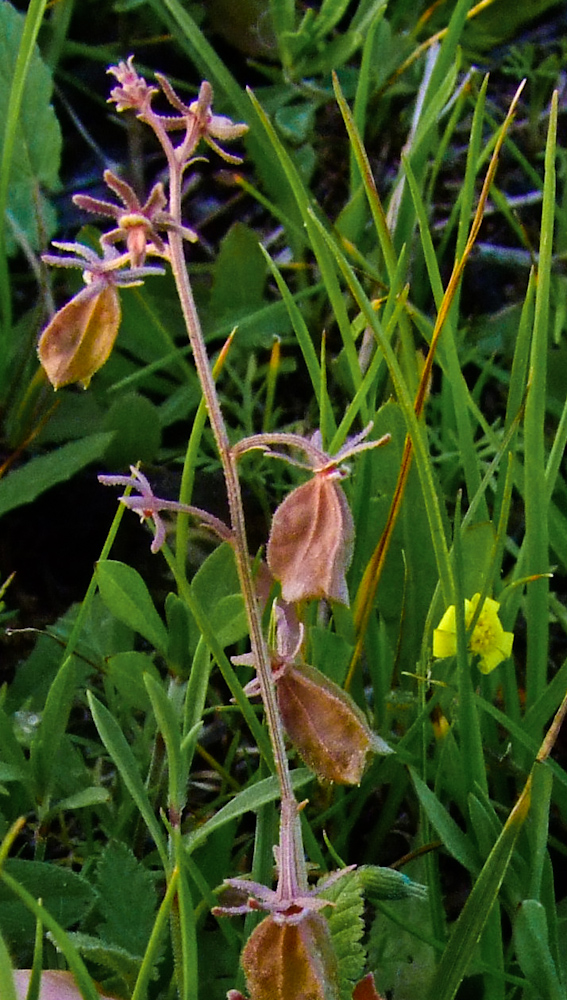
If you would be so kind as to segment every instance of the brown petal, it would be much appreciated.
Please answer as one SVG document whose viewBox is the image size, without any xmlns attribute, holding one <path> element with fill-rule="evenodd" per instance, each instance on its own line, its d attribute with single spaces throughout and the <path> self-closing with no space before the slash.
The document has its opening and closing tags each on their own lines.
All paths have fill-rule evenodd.
<svg viewBox="0 0 567 1000">
<path fill-rule="evenodd" d="M 348 605 L 349 601 L 345 572 L 351 562 L 354 532 L 353 519 L 344 493 L 336 478 L 321 470 L 307 482 L 293 490 L 277 509 L 273 518 L 267 552 L 268 565 L 274 577 L 281 582 L 283 600 L 291 603 L 310 598 L 326 598 Z"/>
<path fill-rule="evenodd" d="M 390 752 L 390 748 L 371 730 L 362 711 L 345 691 L 312 666 L 289 664 L 277 682 L 277 694 L 281 717 L 288 735 L 303 759 L 321 780 L 343 784 L 360 784 L 369 754 L 375 752 Z"/>
<path fill-rule="evenodd" d="M 118 331 L 121 314 L 118 294 L 114 285 L 107 285 L 94 294 L 87 287 L 58 311 L 40 337 L 38 348 L 39 360 L 55 389 L 74 382 L 80 382 L 86 388 L 93 374 L 101 368 L 111 353 Z"/>
<path fill-rule="evenodd" d="M 376 989 L 373 973 L 368 973 L 355 987 L 352 997 L 352 1000 L 382 1000 Z"/>
<path fill-rule="evenodd" d="M 338 969 L 327 921 L 319 914 L 310 911 L 299 923 L 276 923 L 273 917 L 267 916 L 253 931 L 243 951 L 242 960 L 251 1000 L 339 1000 Z"/>
</svg>

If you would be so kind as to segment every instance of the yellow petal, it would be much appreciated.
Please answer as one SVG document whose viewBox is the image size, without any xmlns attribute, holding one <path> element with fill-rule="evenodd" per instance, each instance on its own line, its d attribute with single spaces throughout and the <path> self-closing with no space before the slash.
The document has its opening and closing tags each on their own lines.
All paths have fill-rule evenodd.
<svg viewBox="0 0 567 1000">
<path fill-rule="evenodd" d="M 434 631 L 433 644 L 433 656 L 440 659 L 449 657 L 456 654 L 456 633 L 438 628 Z"/>
<path fill-rule="evenodd" d="M 433 655 L 437 658 L 445 658 L 456 654 L 456 623 L 455 606 L 451 605 L 446 610 L 437 628 L 434 632 L 433 643 Z"/>
</svg>

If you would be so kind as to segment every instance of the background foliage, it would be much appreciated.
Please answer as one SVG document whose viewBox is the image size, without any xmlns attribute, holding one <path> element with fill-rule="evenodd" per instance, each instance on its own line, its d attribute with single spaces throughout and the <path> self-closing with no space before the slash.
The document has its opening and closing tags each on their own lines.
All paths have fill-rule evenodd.
<svg viewBox="0 0 567 1000">
<path fill-rule="evenodd" d="M 347 996 L 367 968 L 385 997 L 560 999 L 566 995 L 565 831 L 567 811 L 564 741 L 537 751 L 566 690 L 567 489 L 564 454 L 567 432 L 564 262 L 566 215 L 563 99 L 551 100 L 563 78 L 567 54 L 564 6 L 545 0 L 516 6 L 498 0 L 477 11 L 468 0 L 429 8 L 404 0 L 326 0 L 322 3 L 135 0 L 0 6 L 1 216 L 0 260 L 2 447 L 0 573 L 17 575 L 1 596 L 3 677 L 0 713 L 0 967 L 72 968 L 85 998 L 95 999 L 93 980 L 120 998 L 220 997 L 243 983 L 238 954 L 253 926 L 210 917 L 222 878 L 248 871 L 270 882 L 278 793 L 259 712 L 241 694 L 251 672 L 228 658 L 245 648 L 246 627 L 231 550 L 191 531 L 182 518 L 172 530 L 170 562 L 149 555 L 148 537 L 95 482 L 97 471 L 121 471 L 140 459 L 161 496 L 190 498 L 222 517 L 225 497 L 171 278 L 154 278 L 122 295 L 123 320 L 115 352 L 88 389 L 52 392 L 38 366 L 34 343 L 51 312 L 79 288 L 68 273 L 48 273 L 39 256 L 53 236 L 70 240 L 84 223 L 69 199 L 77 189 L 97 195 L 103 168 L 119 169 L 144 194 L 164 165 L 137 122 L 118 120 L 108 110 L 106 66 L 135 52 L 138 67 L 166 72 L 190 100 L 203 76 L 215 87 L 215 109 L 250 124 L 242 169 L 199 163 L 187 181 L 186 218 L 201 238 L 187 259 L 209 349 L 214 358 L 235 324 L 239 328 L 217 385 L 234 439 L 262 430 L 320 428 L 331 453 L 371 419 L 392 443 L 356 458 L 346 485 L 358 532 L 349 580 L 352 608 L 308 608 L 306 659 L 352 692 L 397 754 L 376 759 L 357 788 L 320 787 L 300 762 L 292 774 L 309 805 L 302 816 L 308 858 L 324 872 L 342 863 L 398 867 L 429 890 L 425 900 L 409 881 L 392 888 L 351 880 L 331 919 Z M 433 661 L 431 636 L 447 605 L 478 592 L 496 597 L 503 626 L 515 635 L 513 657 L 486 677 L 470 661 L 461 625 L 454 659 Z M 252 552 L 265 543 L 274 506 L 302 475 L 252 454 L 242 461 Z M 447 297 L 450 274 L 462 260 L 483 178 L 517 83 L 528 79 L 503 145 L 483 224 L 457 289 Z M 402 492 L 389 550 L 378 574 L 373 562 L 393 501 L 409 433 L 414 459 Z M 423 416 L 414 407 L 424 360 L 446 308 Z M 182 836 L 173 836 L 166 816 L 173 807 L 183 814 Z M 0 994 L 12 1000 L 6 972 Z"/>
</svg>

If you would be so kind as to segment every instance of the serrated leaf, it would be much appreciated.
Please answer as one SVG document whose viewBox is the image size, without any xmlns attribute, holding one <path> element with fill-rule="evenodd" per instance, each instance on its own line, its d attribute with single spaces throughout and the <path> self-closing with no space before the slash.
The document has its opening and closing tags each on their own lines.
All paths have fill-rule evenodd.
<svg viewBox="0 0 567 1000">
<path fill-rule="evenodd" d="M 122 949 L 131 956 L 141 958 L 144 954 L 155 919 L 157 900 L 154 881 L 147 869 L 140 863 L 127 845 L 123 843 L 111 843 L 102 854 L 96 869 L 96 886 L 99 896 L 97 908 L 104 920 L 97 926 L 97 932 L 104 944 Z"/>
<path fill-rule="evenodd" d="M 108 944 L 93 936 L 79 932 L 74 932 L 68 935 L 82 957 L 115 973 L 132 989 L 140 968 L 141 958 L 130 954 L 123 948 Z"/>
<path fill-rule="evenodd" d="M 81 876 L 67 869 L 60 868 L 53 864 L 19 859 L 10 859 L 5 864 L 4 869 L 36 899 L 41 898 L 44 906 L 64 929 L 85 917 L 95 901 L 95 893 L 89 882 Z M 0 884 L 0 927 L 7 941 L 15 947 L 21 948 L 23 943 L 28 942 L 33 945 L 35 926 L 35 917 L 7 886 Z"/>
<path fill-rule="evenodd" d="M 41 188 L 53 190 L 57 187 L 61 153 L 61 130 L 50 101 L 53 87 L 50 71 L 42 60 L 36 46 L 31 57 L 17 124 L 8 190 L 8 209 L 34 249 L 40 247 L 40 230 L 44 240 L 46 228 L 49 236 L 53 229 L 53 213 L 45 211 L 45 204 L 41 196 Z M 0 3 L 0 120 L 2 124 L 0 131 L 0 157 L 4 138 L 4 123 L 9 119 L 11 90 L 25 18 L 8 3 Z M 8 238 L 9 250 L 15 244 Z"/>
<path fill-rule="evenodd" d="M 96 578 L 102 599 L 111 612 L 120 620 L 140 634 L 158 650 L 164 652 L 167 646 L 167 631 L 155 608 L 147 587 L 140 575 L 130 566 L 114 560 L 105 560 L 96 565 Z"/>
<path fill-rule="evenodd" d="M 364 932 L 363 913 L 364 902 L 362 885 L 355 872 L 345 875 L 321 893 L 322 897 L 333 902 L 334 906 L 325 911 L 331 933 L 334 948 L 339 965 L 339 975 L 341 1000 L 351 1000 L 354 985 L 363 975 L 366 959 L 366 953 L 361 940 Z"/>
</svg>

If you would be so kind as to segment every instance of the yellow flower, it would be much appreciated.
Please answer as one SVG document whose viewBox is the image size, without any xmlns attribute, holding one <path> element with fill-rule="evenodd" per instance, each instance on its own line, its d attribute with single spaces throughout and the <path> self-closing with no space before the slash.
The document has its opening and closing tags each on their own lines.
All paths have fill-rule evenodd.
<svg viewBox="0 0 567 1000">
<path fill-rule="evenodd" d="M 468 643 L 469 650 L 480 657 L 479 668 L 482 673 L 488 674 L 512 653 L 513 633 L 504 631 L 498 616 L 499 603 L 486 597 Z M 433 655 L 438 658 L 444 658 L 456 654 L 456 622 L 455 605 L 450 605 L 434 632 L 433 647 Z M 467 631 L 476 612 L 480 596 L 477 592 L 470 601 L 465 599 L 465 626 Z"/>
</svg>

